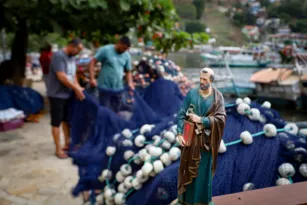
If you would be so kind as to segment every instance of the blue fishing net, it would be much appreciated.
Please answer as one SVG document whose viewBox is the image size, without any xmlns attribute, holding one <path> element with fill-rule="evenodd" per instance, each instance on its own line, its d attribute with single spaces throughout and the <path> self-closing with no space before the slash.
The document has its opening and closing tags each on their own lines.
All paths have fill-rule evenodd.
<svg viewBox="0 0 307 205">
<path fill-rule="evenodd" d="M 287 136 L 287 140 L 293 140 L 306 150 L 306 140 L 302 138 L 281 131 L 276 137 L 268 138 L 263 135 L 254 138 L 254 142 L 250 145 L 238 144 L 227 147 L 227 151 L 223 154 L 219 154 L 217 170 L 213 180 L 213 196 L 229 194 L 243 191 L 243 186 L 247 183 L 254 183 L 254 189 L 257 189 L 275 186 L 278 178 L 278 167 L 283 163 L 288 162 L 295 166 L 297 173 L 300 163 L 307 162 L 307 158 L 306 152 L 302 151 L 295 153 L 282 148 L 288 144 L 279 136 Z M 177 172 L 179 165 L 179 161 L 168 167 L 150 182 L 143 187 L 141 191 L 136 192 L 128 200 L 129 205 L 139 203 L 142 198 L 142 204 L 151 205 L 158 204 L 168 204 L 177 197 L 176 187 L 177 183 Z M 225 143 L 234 141 L 240 139 L 240 134 L 244 131 L 248 130 L 251 134 L 263 131 L 264 123 L 250 120 L 248 117 L 238 114 L 235 107 L 227 109 L 227 122 L 223 138 Z M 252 107 L 259 109 L 266 119 L 266 123 L 274 123 L 277 127 L 281 128 L 286 124 L 279 116 L 277 112 L 271 109 L 266 109 L 256 104 L 252 104 Z M 299 172 L 293 178 L 294 183 L 307 180 Z M 294 161 L 299 159 L 299 163 Z"/>
<path fill-rule="evenodd" d="M 169 100 L 175 102 L 172 114 L 169 108 L 165 108 L 164 112 L 170 113 L 170 116 L 159 116 L 153 109 L 155 106 L 150 107 L 136 92 L 132 92 L 127 89 L 119 91 L 114 91 L 103 89 L 99 89 L 99 96 L 105 96 L 97 98 L 86 93 L 86 99 L 83 101 L 73 100 L 71 108 L 71 130 L 72 142 L 70 155 L 73 159 L 74 164 L 79 166 L 80 181 L 73 193 L 77 194 L 81 191 L 96 188 L 102 189 L 104 185 L 97 181 L 97 177 L 101 174 L 102 168 L 108 161 L 105 151 L 108 146 L 114 145 L 113 137 L 116 133 L 120 133 L 123 129 L 127 128 L 131 130 L 136 130 L 146 123 L 156 125 L 152 132 L 147 134 L 150 138 L 154 133 L 159 133 L 164 129 L 172 125 L 174 119 L 174 115 L 179 108 L 178 95 L 169 96 Z M 112 169 L 117 170 L 124 163 L 123 158 L 123 154 L 127 149 L 136 150 L 135 147 L 129 146 L 129 142 L 124 140 L 124 145 L 119 142 L 117 154 L 113 159 L 116 163 L 112 164 Z M 114 97 L 119 95 L 123 96 L 120 101 L 117 98 L 113 104 Z M 109 108 L 99 105 L 104 104 L 112 105 Z M 174 87 L 174 83 L 170 82 L 170 88 Z M 130 139 L 130 145 L 134 143 Z M 158 83 L 164 81 L 156 81 Z M 135 135 L 139 132 L 135 131 Z M 160 109 L 161 113 L 164 111 Z"/>
<path fill-rule="evenodd" d="M 69 154 L 73 159 L 74 164 L 78 166 L 80 180 L 72 193 L 77 196 L 81 191 L 96 189 L 104 189 L 106 182 L 100 182 L 98 178 L 103 170 L 107 169 L 109 158 L 106 154 L 106 147 L 111 146 L 116 147 L 116 152 L 112 159 L 110 169 L 113 174 L 110 184 L 116 189 L 118 183 L 114 182 L 114 176 L 123 164 L 127 163 L 123 157 L 124 151 L 131 150 L 136 153 L 141 149 L 134 145 L 134 139 L 139 133 L 139 128 L 145 124 L 155 124 L 154 130 L 144 136 L 150 141 L 151 137 L 171 128 L 176 122 L 176 114 L 182 102 L 182 97 L 179 93 L 175 83 L 163 80 L 157 80 L 144 91 L 144 97 L 139 96 L 137 92 L 132 92 L 126 89 L 121 91 L 100 90 L 104 98 L 95 97 L 88 94 L 86 99 L 82 102 L 75 100 L 72 104 L 72 150 Z M 240 143 L 227 147 L 227 152 L 219 154 L 217 170 L 213 182 L 213 196 L 235 193 L 243 191 L 243 186 L 247 183 L 253 183 L 256 189 L 274 186 L 279 177 L 278 168 L 281 164 L 287 162 L 293 164 L 296 174 L 291 178 L 295 182 L 306 180 L 298 170 L 300 165 L 307 162 L 306 139 L 296 135 L 292 135 L 284 131 L 279 131 L 276 137 L 269 138 L 262 135 L 253 138 L 253 144 L 247 145 Z M 179 163 L 178 161 L 164 169 L 161 173 L 147 181 L 140 190 L 132 192 L 127 199 L 126 204 L 131 205 L 137 204 L 144 205 L 168 204 L 177 197 L 177 172 Z M 262 116 L 262 121 L 250 120 L 247 115 L 242 115 L 238 113 L 235 106 L 226 109 L 227 113 L 227 121 L 223 139 L 225 144 L 240 139 L 240 135 L 244 130 L 253 134 L 263 131 L 264 124 L 273 123 L 279 130 L 287 124 L 275 110 L 262 107 L 252 103 L 251 107 L 259 109 Z M 112 102 L 113 96 L 122 94 L 124 100 L 118 100 L 108 108 L 102 106 L 104 99 Z M 122 131 L 127 128 L 134 134 L 131 138 L 125 137 Z M 134 172 L 140 169 L 141 165 L 131 163 Z M 294 148 L 304 148 L 296 150 Z"/>
<path fill-rule="evenodd" d="M 39 113 L 37 112 L 41 111 L 44 107 L 44 100 L 42 96 L 37 92 L 30 88 L 28 88 L 12 85 L 0 85 L 0 110 L 2 110 L 10 108 L 14 108 L 18 110 L 22 110 L 25 114 L 26 115 Z"/>
<path fill-rule="evenodd" d="M 177 113 L 184 98 L 182 95 L 180 90 L 177 85 L 171 81 L 167 80 L 161 78 L 161 79 L 157 80 L 156 83 L 151 84 L 146 90 L 143 97 L 146 103 L 160 116 L 165 117 L 173 115 L 175 113 Z M 164 100 L 169 98 L 167 97 L 172 97 L 168 100 Z M 157 90 L 159 93 L 158 97 L 157 95 Z"/>
</svg>

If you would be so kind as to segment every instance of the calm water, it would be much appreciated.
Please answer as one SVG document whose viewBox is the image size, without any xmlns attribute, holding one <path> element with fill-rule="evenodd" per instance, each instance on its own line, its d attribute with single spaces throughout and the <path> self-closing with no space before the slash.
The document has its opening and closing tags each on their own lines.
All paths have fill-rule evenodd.
<svg viewBox="0 0 307 205">
<path fill-rule="evenodd" d="M 193 53 L 171 53 L 173 54 L 169 54 L 168 58 L 174 61 L 175 63 L 183 68 L 183 72 L 189 76 L 194 76 L 198 74 L 199 70 L 205 66 L 205 65 L 199 54 L 197 53 L 191 54 Z M 234 77 L 234 79 L 235 83 L 240 84 L 248 84 L 252 86 L 253 86 L 253 84 L 249 82 L 249 80 L 252 74 L 259 70 L 259 68 L 231 68 L 231 71 Z M 300 121 L 307 121 L 307 114 L 305 113 L 295 111 L 295 109 L 294 109 L 282 107 L 280 108 L 276 108 L 284 119 L 295 122 Z M 227 70 L 223 69 L 218 69 L 214 68 L 215 73 L 222 74 Z"/>
<path fill-rule="evenodd" d="M 201 68 L 205 67 L 206 66 L 198 53 L 193 54 L 189 53 L 171 53 L 168 58 L 174 61 L 175 63 L 183 68 L 183 72 L 189 76 L 193 75 L 197 75 Z M 250 84 L 249 79 L 253 73 L 260 69 L 254 68 L 231 68 L 231 71 L 233 75 L 235 82 L 239 84 Z M 213 68 L 213 69 L 217 75 L 224 75 L 227 73 L 226 72 L 225 68 Z"/>
</svg>

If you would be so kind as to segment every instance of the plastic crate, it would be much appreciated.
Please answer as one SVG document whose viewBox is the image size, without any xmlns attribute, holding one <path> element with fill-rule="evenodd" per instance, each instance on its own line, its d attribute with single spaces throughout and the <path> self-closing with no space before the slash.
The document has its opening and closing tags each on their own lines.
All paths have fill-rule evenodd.
<svg viewBox="0 0 307 205">
<path fill-rule="evenodd" d="M 17 119 L 7 122 L 0 122 L 0 131 L 2 132 L 18 128 L 22 127 L 24 123 L 24 120 L 22 119 Z"/>
</svg>

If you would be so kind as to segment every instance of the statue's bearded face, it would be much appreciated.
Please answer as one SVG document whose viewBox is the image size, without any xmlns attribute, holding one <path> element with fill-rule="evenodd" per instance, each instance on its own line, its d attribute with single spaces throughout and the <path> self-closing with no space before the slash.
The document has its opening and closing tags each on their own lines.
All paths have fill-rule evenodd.
<svg viewBox="0 0 307 205">
<path fill-rule="evenodd" d="M 211 85 L 211 74 L 209 73 L 201 73 L 200 76 L 200 89 L 203 90 L 207 90 Z"/>
</svg>

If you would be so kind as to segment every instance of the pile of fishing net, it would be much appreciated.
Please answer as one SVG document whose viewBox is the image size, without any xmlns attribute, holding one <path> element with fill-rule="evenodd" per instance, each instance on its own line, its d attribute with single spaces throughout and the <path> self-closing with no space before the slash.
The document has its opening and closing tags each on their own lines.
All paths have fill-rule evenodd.
<svg viewBox="0 0 307 205">
<path fill-rule="evenodd" d="M 0 85 L 0 110 L 6 110 L 12 108 L 22 111 L 26 116 L 40 112 L 44 107 L 44 100 L 42 96 L 37 92 L 30 88 L 13 85 Z"/>
<path fill-rule="evenodd" d="M 78 166 L 80 179 L 72 193 L 77 196 L 80 192 L 91 190 L 90 203 L 94 204 L 163 205 L 168 204 L 177 197 L 177 172 L 179 164 L 180 150 L 176 138 L 176 131 L 177 113 L 182 102 L 183 97 L 176 83 L 161 78 L 145 89 L 144 97 L 140 97 L 137 92 L 133 92 L 126 90 L 121 91 L 122 95 L 129 96 L 130 103 L 123 101 L 122 111 L 116 113 L 108 108 L 101 106 L 98 98 L 88 95 L 83 102 L 75 100 L 72 104 L 72 150 L 69 155 L 73 158 L 74 164 Z M 226 105 L 227 119 L 223 140 L 220 147 L 217 170 L 213 182 L 213 196 L 221 195 L 279 185 L 284 185 L 306 180 L 307 174 L 307 148 L 306 139 L 300 136 L 300 132 L 295 124 L 285 122 L 276 111 L 270 108 L 270 103 L 266 102 L 262 105 L 251 102 L 248 97 Z M 118 94 L 111 91 L 101 90 L 107 96 Z M 98 195 L 97 190 L 102 190 Z"/>
<path fill-rule="evenodd" d="M 181 68 L 172 61 L 165 58 L 161 56 L 156 55 L 151 57 L 151 53 L 145 53 L 146 55 L 142 57 L 140 61 L 136 61 L 132 64 L 134 65 L 133 79 L 136 86 L 137 87 L 145 88 L 146 87 L 157 79 L 162 78 L 174 81 L 178 84 L 183 95 L 185 96 L 192 86 L 192 84 L 187 77 L 182 74 Z"/>
</svg>

